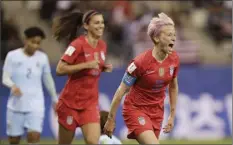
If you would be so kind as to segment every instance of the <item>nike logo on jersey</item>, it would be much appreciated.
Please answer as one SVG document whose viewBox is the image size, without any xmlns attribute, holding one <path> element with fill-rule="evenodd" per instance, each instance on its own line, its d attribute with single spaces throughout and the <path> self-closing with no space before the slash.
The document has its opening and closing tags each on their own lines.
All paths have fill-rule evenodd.
<svg viewBox="0 0 233 145">
<path fill-rule="evenodd" d="M 146 71 L 146 75 L 154 73 L 156 71 L 151 70 L 147 70 L 149 71 Z"/>
</svg>

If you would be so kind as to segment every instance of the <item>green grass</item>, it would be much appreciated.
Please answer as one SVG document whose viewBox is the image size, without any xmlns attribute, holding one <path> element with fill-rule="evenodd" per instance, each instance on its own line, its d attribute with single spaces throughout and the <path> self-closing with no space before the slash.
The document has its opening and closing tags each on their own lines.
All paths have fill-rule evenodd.
<svg viewBox="0 0 233 145">
<path fill-rule="evenodd" d="M 205 140 L 201 141 L 201 140 L 196 141 L 184 140 L 168 140 L 160 141 L 161 144 L 232 144 L 232 139 L 230 138 L 226 139 L 220 140 L 207 140 L 209 141 Z M 57 142 L 55 140 L 51 139 L 42 139 L 40 143 L 41 144 L 56 144 Z M 136 141 L 132 140 L 126 140 L 128 141 L 123 141 L 123 144 L 139 144 Z M 73 141 L 73 144 L 84 144 L 84 141 L 82 140 L 77 140 L 77 139 Z M 8 141 L 6 140 L 1 140 L 0 144 L 8 144 Z M 21 144 L 26 144 L 26 142 L 27 141 L 23 140 L 22 139 Z"/>
</svg>

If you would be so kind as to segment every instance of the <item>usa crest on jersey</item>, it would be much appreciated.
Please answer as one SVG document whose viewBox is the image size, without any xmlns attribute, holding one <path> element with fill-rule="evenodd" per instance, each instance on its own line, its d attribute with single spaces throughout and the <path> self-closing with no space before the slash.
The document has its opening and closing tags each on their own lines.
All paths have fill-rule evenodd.
<svg viewBox="0 0 233 145">
<path fill-rule="evenodd" d="M 170 66 L 170 75 L 172 76 L 174 72 L 174 66 Z"/>
<path fill-rule="evenodd" d="M 163 77 L 165 72 L 163 67 L 160 67 L 159 70 L 159 76 L 162 77 Z"/>
</svg>

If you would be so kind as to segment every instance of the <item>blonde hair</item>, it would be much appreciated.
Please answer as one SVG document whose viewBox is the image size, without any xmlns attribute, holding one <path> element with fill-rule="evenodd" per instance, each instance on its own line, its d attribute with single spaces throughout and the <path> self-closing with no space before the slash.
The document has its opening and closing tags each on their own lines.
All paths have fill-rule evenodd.
<svg viewBox="0 0 233 145">
<path fill-rule="evenodd" d="M 164 13 L 162 13 L 158 14 L 158 17 L 156 17 L 152 18 L 148 26 L 147 34 L 152 38 L 152 37 L 157 36 L 160 32 L 162 26 L 167 25 L 173 25 L 173 26 L 175 25 L 172 19 L 169 17 Z"/>
</svg>

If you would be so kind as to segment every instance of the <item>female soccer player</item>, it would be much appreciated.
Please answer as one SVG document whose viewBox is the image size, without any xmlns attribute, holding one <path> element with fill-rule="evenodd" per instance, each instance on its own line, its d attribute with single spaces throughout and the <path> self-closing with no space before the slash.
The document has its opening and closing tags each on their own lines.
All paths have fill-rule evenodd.
<svg viewBox="0 0 233 145">
<path fill-rule="evenodd" d="M 109 112 L 105 111 L 101 111 L 100 114 L 101 130 L 101 135 L 99 140 L 99 144 L 122 144 L 121 141 L 115 136 L 113 134 L 111 138 L 109 137 L 105 134 L 104 133 L 104 126 L 108 118 L 108 116 Z"/>
<path fill-rule="evenodd" d="M 98 83 L 101 71 L 112 72 L 112 65 L 105 65 L 106 47 L 106 43 L 100 38 L 103 34 L 105 25 L 103 15 L 97 11 L 91 10 L 84 14 L 79 12 L 73 12 L 57 19 L 56 18 L 53 27 L 54 32 L 54 36 L 58 41 L 64 38 L 68 38 L 71 42 L 68 47 L 58 64 L 56 71 L 58 75 L 68 75 L 68 80 L 64 88 L 61 93 L 58 104 L 57 109 L 58 118 L 59 126 L 59 144 L 70 144 L 72 141 L 77 127 L 81 127 L 85 142 L 88 144 L 98 144 L 99 139 L 100 135 L 100 121 L 98 99 Z M 82 35 L 77 38 L 77 31 L 82 25 L 86 31 L 86 35 Z"/>
<path fill-rule="evenodd" d="M 39 143 L 40 137 L 40 133 L 42 132 L 44 115 L 45 106 L 44 105 L 44 98 L 41 79 L 42 77 L 44 83 L 50 94 L 55 108 L 57 101 L 57 95 L 53 79 L 51 73 L 49 62 L 48 58 L 46 54 L 38 50 L 42 41 L 45 37 L 44 32 L 40 28 L 36 27 L 30 27 L 24 31 L 25 36 L 24 47 L 9 52 L 4 63 L 3 70 L 2 83 L 6 86 L 11 89 L 10 97 L 9 97 L 7 105 L 7 133 L 10 144 L 19 144 L 25 128 L 27 129 L 27 139 L 28 143 Z"/>
<path fill-rule="evenodd" d="M 178 89 L 177 77 L 179 65 L 179 59 L 176 53 L 172 48 L 176 39 L 174 23 L 166 14 L 160 12 L 159 16 L 152 19 L 148 27 L 148 34 L 154 43 L 154 48 L 150 50 L 146 51 L 135 58 L 128 67 L 123 79 L 115 94 L 112 102 L 108 119 L 105 125 L 105 133 L 111 137 L 115 124 L 115 118 L 117 109 L 124 94 L 129 90 L 129 92 L 126 96 L 123 108 L 123 114 L 124 120 L 128 129 L 128 138 L 137 140 L 141 144 L 158 144 L 159 136 L 163 119 L 165 92 L 167 86 L 169 87 L 170 107 L 170 115 L 168 119 L 168 124 L 164 127 L 164 132 L 167 133 L 172 130 L 174 123 Z"/>
</svg>

